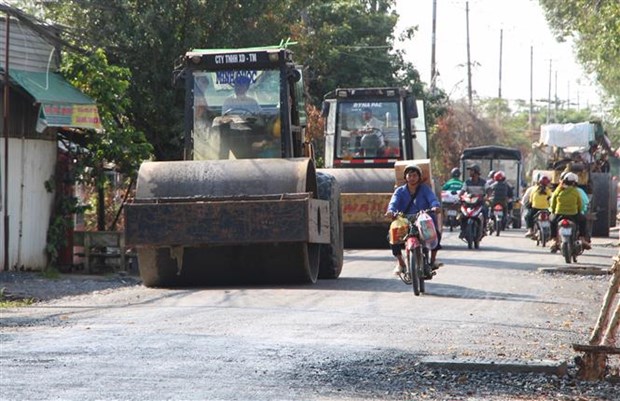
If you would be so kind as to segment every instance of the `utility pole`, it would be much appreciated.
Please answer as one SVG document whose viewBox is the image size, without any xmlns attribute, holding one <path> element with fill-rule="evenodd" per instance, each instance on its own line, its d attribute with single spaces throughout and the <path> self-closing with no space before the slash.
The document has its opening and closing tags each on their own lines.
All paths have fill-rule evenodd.
<svg viewBox="0 0 620 401">
<path fill-rule="evenodd" d="M 467 34 L 466 32 L 467 42 L 467 63 L 468 85 L 468 94 L 469 106 L 471 112 L 473 109 L 472 93 L 471 72 L 471 65 L 470 48 L 469 25 L 469 3 L 467 0 L 466 5 L 466 26 Z"/>
<path fill-rule="evenodd" d="M 8 173 L 9 163 L 8 159 L 9 157 L 9 93 L 9 49 L 10 15 L 7 11 L 6 15 L 5 48 L 4 84 L 3 98 L 4 100 L 3 110 L 4 116 L 3 115 L 4 146 L 4 202 L 2 206 L 4 210 L 4 267 L 5 272 L 9 270 L 10 263 L 9 258 L 9 238 L 10 228 L 9 230 L 10 217 L 8 211 L 9 202 L 8 193 L 8 181 L 9 177 Z"/>
<path fill-rule="evenodd" d="M 554 122 L 556 122 L 558 121 L 557 117 L 558 109 L 558 105 L 559 101 L 557 93 L 558 89 L 558 84 L 557 86 L 558 80 L 558 73 L 556 69 L 555 74 L 555 87 L 554 106 Z"/>
<path fill-rule="evenodd" d="M 531 46 L 530 51 L 530 96 L 529 113 L 528 122 L 530 135 L 532 135 L 533 131 L 533 46 Z"/>
<path fill-rule="evenodd" d="M 499 59 L 499 81 L 498 94 L 498 98 L 501 99 L 502 97 L 501 88 L 502 90 L 502 58 L 503 52 L 502 54 L 503 48 L 503 29 L 500 29 L 500 38 Z"/>
<path fill-rule="evenodd" d="M 548 125 L 550 123 L 551 105 L 551 98 L 552 78 L 552 61 L 550 58 L 549 63 L 549 74 L 548 93 L 548 97 L 547 102 L 548 100 L 547 112 L 547 116 L 546 121 Z"/>
<path fill-rule="evenodd" d="M 431 94 L 434 94 L 436 85 L 436 79 L 437 75 L 436 70 L 436 62 L 435 58 L 436 48 L 436 18 L 437 0 L 433 0 L 432 23 L 432 42 L 431 65 Z"/>
</svg>

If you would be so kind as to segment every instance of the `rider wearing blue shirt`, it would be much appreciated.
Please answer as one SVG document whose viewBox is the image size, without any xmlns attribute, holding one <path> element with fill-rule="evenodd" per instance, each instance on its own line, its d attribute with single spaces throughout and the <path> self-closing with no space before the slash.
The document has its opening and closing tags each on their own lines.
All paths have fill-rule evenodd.
<svg viewBox="0 0 620 401">
<path fill-rule="evenodd" d="M 438 227 L 436 215 L 441 209 L 440 204 L 430 186 L 426 185 L 422 183 L 423 175 L 422 170 L 416 165 L 407 165 L 404 171 L 405 184 L 396 188 L 392 196 L 387 209 L 386 215 L 394 217 L 400 212 L 406 215 L 410 215 L 415 214 L 422 210 L 431 209 L 434 211 L 430 214 L 436 227 Z M 395 244 L 391 246 L 393 255 L 397 258 L 398 264 L 394 271 L 396 275 L 405 268 L 405 263 L 402 254 L 402 244 Z M 438 231 L 438 242 L 436 247 L 431 250 L 431 255 L 430 262 L 434 269 L 438 268 L 441 264 L 436 262 L 436 256 L 437 252 L 440 248 L 441 235 Z"/>
</svg>

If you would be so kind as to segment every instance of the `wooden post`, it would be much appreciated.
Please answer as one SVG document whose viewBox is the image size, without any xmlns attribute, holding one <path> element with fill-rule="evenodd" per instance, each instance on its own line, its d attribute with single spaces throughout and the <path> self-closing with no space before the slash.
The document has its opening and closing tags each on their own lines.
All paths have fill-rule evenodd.
<svg viewBox="0 0 620 401">
<path fill-rule="evenodd" d="M 620 348 L 616 347 L 616 338 L 620 324 L 620 300 L 618 300 L 614 312 L 612 306 L 617 296 L 620 285 L 620 250 L 610 270 L 613 273 L 608 290 L 603 300 L 603 304 L 595 327 L 589 341 L 589 345 L 585 345 L 573 344 L 573 348 L 577 351 L 584 352 L 583 357 L 575 358 L 579 367 L 578 372 L 578 376 L 580 379 L 592 381 L 604 379 L 607 365 L 608 354 L 620 354 Z"/>
</svg>

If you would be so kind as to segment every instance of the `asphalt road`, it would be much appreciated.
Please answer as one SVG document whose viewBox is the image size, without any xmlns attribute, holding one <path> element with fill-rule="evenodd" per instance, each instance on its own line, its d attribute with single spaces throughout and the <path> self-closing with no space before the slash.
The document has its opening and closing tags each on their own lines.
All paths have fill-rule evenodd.
<svg viewBox="0 0 620 401">
<path fill-rule="evenodd" d="M 320 280 L 316 285 L 170 289 L 153 289 L 135 286 L 62 298 L 27 308 L 0 311 L 0 400 L 85 400 L 108 399 L 137 400 L 242 400 L 303 399 L 323 400 L 403 398 L 389 383 L 397 366 L 416 365 L 424 360 L 519 361 L 570 362 L 575 355 L 571 343 L 585 343 L 597 318 L 609 277 L 540 273 L 539 267 L 565 266 L 561 257 L 538 247 L 519 230 L 483 239 L 480 250 L 470 250 L 452 233 L 444 233 L 444 247 L 438 258 L 445 264 L 432 281 L 427 282 L 427 293 L 416 298 L 409 287 L 392 275 L 393 259 L 389 250 L 346 250 L 343 273 L 338 280 Z M 593 239 L 593 249 L 580 257 L 579 264 L 607 270 L 619 249 L 608 239 Z M 397 383 L 399 389 L 416 382 Z"/>
</svg>

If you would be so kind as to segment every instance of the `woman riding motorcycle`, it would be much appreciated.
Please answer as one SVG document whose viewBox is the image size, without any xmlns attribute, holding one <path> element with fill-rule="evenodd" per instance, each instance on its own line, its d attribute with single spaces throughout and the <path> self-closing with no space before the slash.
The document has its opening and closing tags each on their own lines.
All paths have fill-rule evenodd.
<svg viewBox="0 0 620 401">
<path fill-rule="evenodd" d="M 430 186 L 423 184 L 423 173 L 419 166 L 413 164 L 405 166 L 404 173 L 405 184 L 396 188 L 392 196 L 387 209 L 386 216 L 390 216 L 395 219 L 399 212 L 408 215 L 415 214 L 422 210 L 432 209 L 430 215 L 436 228 L 437 224 L 436 213 L 440 213 L 441 209 L 440 204 Z M 406 265 L 402 255 L 403 244 L 393 244 L 391 246 L 393 255 L 398 262 L 394 270 L 394 274 L 398 274 L 404 271 Z M 437 269 L 441 264 L 436 261 L 437 250 L 441 249 L 440 243 L 441 241 L 441 232 L 436 233 L 438 237 L 437 246 L 431 252 L 430 262 L 433 269 Z"/>
<path fill-rule="evenodd" d="M 549 209 L 549 200 L 552 194 L 550 187 L 549 189 L 550 179 L 544 175 L 539 178 L 537 186 L 532 190 L 528 198 L 527 203 L 529 206 L 528 210 L 525 216 L 526 227 L 528 230 L 525 236 L 530 238 L 534 233 L 534 221 L 536 213 L 540 211 Z"/>
<path fill-rule="evenodd" d="M 577 175 L 571 172 L 566 174 L 551 196 L 550 205 L 551 219 L 550 217 L 551 227 L 551 236 L 553 241 L 551 245 L 551 252 L 558 252 L 560 241 L 558 237 L 558 222 L 563 218 L 567 218 L 571 220 L 578 226 L 579 234 L 579 239 L 585 249 L 590 249 L 590 244 L 585 240 L 586 224 L 585 218 L 580 212 L 582 205 L 581 195 L 576 187 L 578 178 Z"/>
</svg>

